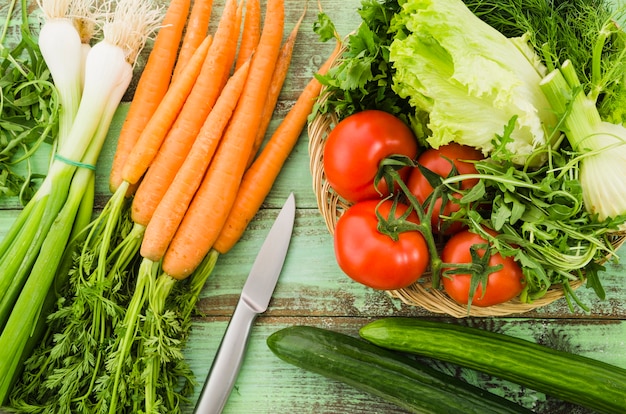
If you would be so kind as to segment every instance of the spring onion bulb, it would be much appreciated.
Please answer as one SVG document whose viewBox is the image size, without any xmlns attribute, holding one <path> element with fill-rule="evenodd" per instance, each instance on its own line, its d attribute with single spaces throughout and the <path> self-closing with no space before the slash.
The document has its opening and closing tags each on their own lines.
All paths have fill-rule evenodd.
<svg viewBox="0 0 626 414">
<path fill-rule="evenodd" d="M 40 4 L 45 20 L 39 34 L 38 44 L 59 94 L 61 113 L 59 120 L 59 141 L 63 141 L 68 134 L 80 102 L 82 90 L 81 80 L 82 76 L 82 40 L 71 16 L 75 16 L 73 4 L 76 0 L 42 0 Z"/>
<path fill-rule="evenodd" d="M 81 39 L 81 55 L 82 59 L 81 72 L 81 88 L 84 87 L 84 76 L 86 60 L 91 48 L 91 43 L 101 28 L 102 21 L 102 17 L 106 15 L 108 3 L 104 2 L 100 7 L 95 7 L 90 1 L 82 0 L 72 0 L 74 5 L 72 9 L 75 9 L 73 23 Z"/>
<path fill-rule="evenodd" d="M 150 0 L 117 0 L 115 8 L 105 14 L 102 29 L 103 39 L 91 47 L 84 65 L 84 81 L 81 72 L 82 63 L 81 38 L 65 18 L 48 20 L 50 31 L 45 32 L 46 44 L 54 43 L 54 36 L 60 33 L 72 38 L 72 48 L 57 37 L 58 54 L 51 59 L 60 74 L 53 81 L 63 83 L 72 90 L 78 86 L 80 100 L 70 126 L 58 146 L 49 171 L 40 188 L 18 217 L 0 244 L 0 404 L 5 401 L 29 342 L 38 323 L 47 313 L 45 306 L 50 304 L 49 293 L 56 277 L 65 280 L 56 273 L 68 253 L 66 246 L 71 245 L 70 236 L 80 230 L 77 226 L 86 226 L 85 220 L 78 217 L 82 207 L 93 203 L 94 170 L 114 114 L 132 78 L 134 61 L 149 35 L 156 29 L 161 17 L 161 11 L 153 9 Z M 60 11 L 67 10 L 69 0 L 43 0 L 48 9 L 47 15 L 53 16 Z"/>
<path fill-rule="evenodd" d="M 583 93 L 581 84 L 570 61 L 566 61 L 557 69 L 548 74 L 541 82 L 541 87 L 555 112 L 561 115 L 562 126 L 559 127 L 566 137 L 575 152 L 579 154 L 579 175 L 585 207 L 590 214 L 596 215 L 599 223 L 609 219 L 617 219 L 626 214 L 626 127 L 602 120 L 594 100 Z"/>
</svg>

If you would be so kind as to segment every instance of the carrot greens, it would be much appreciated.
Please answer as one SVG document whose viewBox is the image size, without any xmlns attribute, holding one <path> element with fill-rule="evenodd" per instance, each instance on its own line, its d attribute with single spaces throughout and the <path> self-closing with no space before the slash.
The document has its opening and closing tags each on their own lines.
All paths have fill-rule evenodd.
<svg viewBox="0 0 626 414">
<path fill-rule="evenodd" d="M 53 284 L 58 270 L 67 256 L 65 246 L 71 244 L 70 238 L 78 234 L 85 223 L 86 212 L 92 210 L 95 166 L 113 116 L 131 80 L 134 60 L 154 27 L 158 12 L 141 0 L 119 0 L 103 17 L 103 39 L 90 48 L 87 59 L 83 60 L 82 40 L 71 23 L 66 20 L 77 10 L 71 2 L 47 0 L 41 3 L 46 20 L 44 27 L 50 24 L 54 30 L 39 40 L 47 64 L 53 67 L 53 79 L 61 97 L 66 91 L 70 98 L 61 101 L 68 116 L 62 119 L 70 125 L 60 128 L 59 140 L 47 175 L 33 197 L 22 211 L 0 244 L 0 329 L 0 401 L 6 401 L 29 347 L 29 342 L 37 339 L 32 333 L 38 325 L 38 321 L 48 313 Z M 75 102 L 75 88 L 80 88 L 80 103 Z M 60 45 L 68 47 L 48 53 Z M 68 65 L 63 72 L 63 63 Z"/>
</svg>

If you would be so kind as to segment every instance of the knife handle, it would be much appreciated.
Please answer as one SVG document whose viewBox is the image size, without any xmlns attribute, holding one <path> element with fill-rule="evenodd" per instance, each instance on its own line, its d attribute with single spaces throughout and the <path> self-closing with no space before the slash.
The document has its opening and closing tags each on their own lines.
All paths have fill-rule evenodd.
<svg viewBox="0 0 626 414">
<path fill-rule="evenodd" d="M 221 413 L 228 399 L 240 369 L 247 344 L 250 331 L 253 323 L 256 318 L 257 313 L 248 307 L 242 299 L 238 303 L 221 342 L 193 413 L 202 414 L 217 414 Z"/>
</svg>

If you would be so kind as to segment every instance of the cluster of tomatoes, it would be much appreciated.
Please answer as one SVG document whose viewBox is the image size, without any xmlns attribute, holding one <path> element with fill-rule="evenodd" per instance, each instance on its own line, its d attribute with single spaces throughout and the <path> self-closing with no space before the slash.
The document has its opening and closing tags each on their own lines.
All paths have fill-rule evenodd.
<svg viewBox="0 0 626 414">
<path fill-rule="evenodd" d="M 418 214 L 404 201 L 407 197 L 392 197 L 390 187 L 385 179 L 376 180 L 382 161 L 391 157 L 403 156 L 413 161 L 410 165 L 397 168 L 398 176 L 419 203 L 428 204 L 434 213 L 431 217 L 430 232 L 446 239 L 440 258 L 444 265 L 442 283 L 447 294 L 457 302 L 467 304 L 471 295 L 473 306 L 489 306 L 507 301 L 520 294 L 524 286 L 524 279 L 521 268 L 512 257 L 504 257 L 496 252 L 487 257 L 487 269 L 493 269 L 472 289 L 472 273 L 446 272 L 447 269 L 469 264 L 476 260 L 476 254 L 484 256 L 489 242 L 480 235 L 469 231 L 460 221 L 449 219 L 459 208 L 459 204 L 452 201 L 451 197 L 460 197 L 459 192 L 433 200 L 429 199 L 434 190 L 424 171 L 446 178 L 453 172 L 460 174 L 477 174 L 472 160 L 482 160 L 483 154 L 470 147 L 453 144 L 427 149 L 421 152 L 413 133 L 402 120 L 384 111 L 366 110 L 349 116 L 338 123 L 328 136 L 324 149 L 323 164 L 327 181 L 336 193 L 351 204 L 336 223 L 334 238 L 335 255 L 340 268 L 353 280 L 375 289 L 392 290 L 404 288 L 416 282 L 428 269 L 432 257 L 423 233 L 410 223 L 420 224 Z M 460 189 L 465 190 L 475 185 L 478 180 L 467 178 L 460 182 Z M 486 281 L 486 290 L 481 289 Z M 400 231 L 394 232 L 395 225 Z"/>
</svg>

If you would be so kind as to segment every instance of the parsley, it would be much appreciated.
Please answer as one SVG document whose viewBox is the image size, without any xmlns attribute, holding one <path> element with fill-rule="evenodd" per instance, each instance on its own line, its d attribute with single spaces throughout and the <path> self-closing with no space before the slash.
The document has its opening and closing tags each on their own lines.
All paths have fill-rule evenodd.
<svg viewBox="0 0 626 414">
<path fill-rule="evenodd" d="M 338 63 L 324 76 L 317 77 L 325 88 L 326 100 L 315 109 L 319 113 L 335 112 L 341 119 L 353 113 L 368 109 L 378 109 L 394 114 L 411 126 L 418 138 L 425 137 L 425 113 L 416 114 L 415 109 L 410 106 L 407 99 L 401 98 L 393 91 L 393 76 L 394 70 L 389 60 L 389 47 L 394 38 L 392 30 L 392 18 L 401 8 L 397 0 L 380 1 L 376 0 L 363 0 L 358 12 L 363 20 L 355 32 L 347 36 L 344 45 L 345 49 Z M 334 26 L 325 13 L 320 13 L 314 29 L 323 42 L 337 37 Z"/>
</svg>

